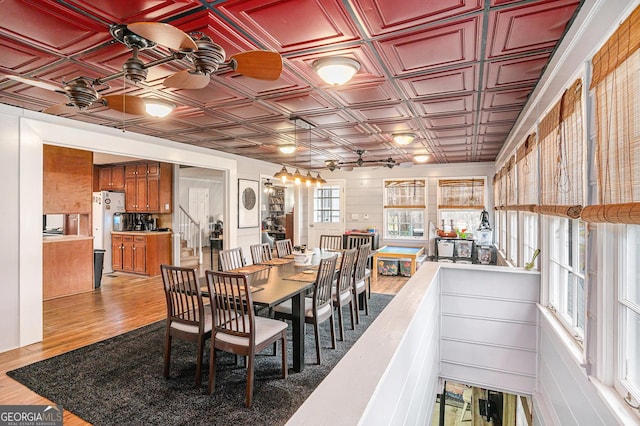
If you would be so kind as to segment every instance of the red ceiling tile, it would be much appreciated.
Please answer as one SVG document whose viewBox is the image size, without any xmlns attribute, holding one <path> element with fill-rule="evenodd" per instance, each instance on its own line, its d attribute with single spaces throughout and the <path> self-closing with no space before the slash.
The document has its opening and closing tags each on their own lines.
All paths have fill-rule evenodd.
<svg viewBox="0 0 640 426">
<path fill-rule="evenodd" d="M 473 124 L 473 119 L 472 114 L 458 114 L 460 115 L 442 116 L 430 116 L 424 117 L 424 120 L 427 124 L 429 128 L 443 128 L 450 127 L 467 126 Z"/>
<path fill-rule="evenodd" d="M 246 104 L 235 106 L 230 106 L 225 109 L 225 113 L 239 120 L 244 121 L 249 120 L 249 121 L 258 119 L 272 117 L 277 115 L 274 112 L 262 106 L 255 103 Z"/>
<path fill-rule="evenodd" d="M 293 2 L 286 0 L 273 0 L 267 2 L 263 0 L 241 0 L 228 2 L 216 7 L 230 16 L 238 24 L 269 46 L 275 47 L 279 51 L 284 53 L 297 49 L 304 49 L 360 39 L 356 30 L 340 1 L 336 0 L 310 0 Z"/>
<path fill-rule="evenodd" d="M 483 5 L 482 0 L 430 0 L 426 2 L 422 0 L 406 0 L 402 1 L 392 0 L 364 0 L 354 4 L 356 10 L 362 17 L 370 35 L 378 35 L 398 30 L 411 28 L 446 18 L 481 10 Z"/>
<path fill-rule="evenodd" d="M 520 112 L 520 109 L 508 109 L 504 110 L 484 111 L 481 114 L 480 123 L 498 122 L 502 122 L 507 121 L 514 122 L 517 118 Z"/>
<path fill-rule="evenodd" d="M 77 0 L 67 0 L 67 2 L 102 19 L 115 24 L 136 22 L 143 21 L 159 21 L 176 14 L 181 13 L 193 8 L 202 6 L 197 0 L 162 1 L 138 0 L 119 1 L 107 0 L 93 0 L 89 1 Z"/>
<path fill-rule="evenodd" d="M 472 66 L 423 75 L 416 77 L 404 78 L 399 80 L 410 98 L 414 99 L 433 96 L 437 96 L 448 93 L 459 93 L 471 91 L 475 89 L 477 77 L 477 66 Z"/>
<path fill-rule="evenodd" d="M 475 107 L 475 95 L 465 95 L 465 96 L 442 98 L 413 103 L 419 109 L 420 115 L 435 114 L 465 113 L 472 111 Z"/>
<path fill-rule="evenodd" d="M 487 77 L 485 87 L 489 89 L 499 88 L 511 85 L 532 85 L 538 80 L 544 67 L 549 60 L 550 54 L 545 53 L 543 54 L 535 55 L 500 61 L 494 61 L 488 62 L 486 69 L 486 75 Z"/>
<path fill-rule="evenodd" d="M 488 56 L 493 57 L 542 49 L 552 49 L 563 33 L 567 24 L 573 15 L 579 2 L 574 0 L 559 0 L 553 1 L 535 2 L 490 12 L 488 38 L 487 42 Z"/>
<path fill-rule="evenodd" d="M 376 43 L 393 73 L 397 76 L 433 68 L 455 65 L 477 60 L 477 55 L 479 28 L 479 18 L 472 18 L 466 20 L 439 27 L 413 33 L 407 35 L 397 36 L 381 39 Z"/>
<path fill-rule="evenodd" d="M 268 101 L 279 106 L 284 110 L 290 113 L 305 114 L 329 110 L 330 106 L 329 103 L 317 94 L 313 92 L 308 92 L 271 99 Z"/>
<path fill-rule="evenodd" d="M 39 50 L 25 46 L 24 44 L 18 43 L 12 40 L 0 39 L 0 55 L 2 62 L 0 65 L 0 69 L 11 74 L 16 73 L 24 74 L 43 66 L 51 64 L 58 60 L 58 57 L 51 55 Z"/>
<path fill-rule="evenodd" d="M 392 86 L 385 82 L 374 82 L 376 83 L 365 84 L 354 86 L 350 85 L 342 87 L 337 87 L 330 93 L 335 95 L 340 101 L 349 106 L 353 107 L 368 104 L 373 104 L 385 102 L 399 102 L 401 98 Z"/>
<path fill-rule="evenodd" d="M 521 89 L 505 90 L 494 92 L 485 92 L 483 103 L 483 108 L 489 109 L 490 108 L 497 108 L 501 107 L 521 105 L 525 103 L 532 89 L 530 88 L 523 88 Z"/>
<path fill-rule="evenodd" d="M 361 108 L 357 110 L 364 116 L 366 120 L 372 121 L 385 120 L 392 120 L 405 119 L 411 117 L 406 108 L 401 104 L 394 105 L 389 105 L 367 108 Z"/>
<path fill-rule="evenodd" d="M 31 1 L 25 0 L 4 0 L 2 4 L 2 12 L 0 16 L 0 34 L 5 33 L 30 45 L 37 46 L 48 51 L 66 55 L 71 55 L 82 51 L 98 43 L 107 42 L 112 39 L 108 29 L 104 24 L 92 20 L 70 9 L 65 8 L 50 0 Z M 23 18 L 29 15 L 29 19 Z"/>
</svg>

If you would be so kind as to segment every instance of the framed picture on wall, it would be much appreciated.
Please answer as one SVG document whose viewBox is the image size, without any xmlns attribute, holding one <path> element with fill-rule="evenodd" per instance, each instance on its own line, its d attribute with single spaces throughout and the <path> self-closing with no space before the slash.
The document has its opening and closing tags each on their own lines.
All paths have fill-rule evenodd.
<svg viewBox="0 0 640 426">
<path fill-rule="evenodd" d="M 257 180 L 238 179 L 238 228 L 250 228 L 259 226 L 259 219 L 258 198 L 259 184 Z"/>
</svg>

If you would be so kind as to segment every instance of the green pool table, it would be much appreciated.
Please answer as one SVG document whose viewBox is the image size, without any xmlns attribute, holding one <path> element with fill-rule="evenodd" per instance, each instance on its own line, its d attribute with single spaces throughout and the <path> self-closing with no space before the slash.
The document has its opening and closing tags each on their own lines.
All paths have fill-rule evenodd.
<svg viewBox="0 0 640 426">
<path fill-rule="evenodd" d="M 376 270 L 372 272 L 372 278 L 374 282 L 377 281 L 377 264 L 378 257 L 387 258 L 411 259 L 411 276 L 416 272 L 417 258 L 424 253 L 424 247 L 412 247 L 390 246 L 384 246 L 374 252 L 373 259 L 373 266 Z"/>
</svg>

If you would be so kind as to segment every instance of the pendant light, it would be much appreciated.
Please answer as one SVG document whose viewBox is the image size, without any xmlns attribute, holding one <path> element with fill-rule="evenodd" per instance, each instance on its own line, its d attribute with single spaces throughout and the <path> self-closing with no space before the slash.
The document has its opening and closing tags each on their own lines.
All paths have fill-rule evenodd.
<svg viewBox="0 0 640 426">
<path fill-rule="evenodd" d="M 275 173 L 273 177 L 277 179 L 281 179 L 282 182 L 285 183 L 287 182 L 287 179 L 293 179 L 293 175 L 288 171 L 284 165 L 283 165 L 281 170 L 276 173 Z"/>
</svg>

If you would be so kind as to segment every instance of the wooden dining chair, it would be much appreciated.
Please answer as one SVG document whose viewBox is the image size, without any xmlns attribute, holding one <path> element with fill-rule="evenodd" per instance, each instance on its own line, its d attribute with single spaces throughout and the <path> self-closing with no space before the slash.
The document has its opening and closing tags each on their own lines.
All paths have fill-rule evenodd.
<svg viewBox="0 0 640 426">
<path fill-rule="evenodd" d="M 267 261 L 272 260 L 272 254 L 270 246 L 268 243 L 262 243 L 260 244 L 251 245 L 250 248 L 252 259 L 253 264 L 258 264 Z"/>
<path fill-rule="evenodd" d="M 321 235 L 320 237 L 319 248 L 322 250 L 341 250 L 343 246 L 342 239 L 342 235 Z"/>
<path fill-rule="evenodd" d="M 315 336 L 317 363 L 321 363 L 320 337 L 318 325 L 330 319 L 330 328 L 332 343 L 332 348 L 336 349 L 336 341 L 332 302 L 332 285 L 334 278 L 337 259 L 337 254 L 328 258 L 322 259 L 319 265 L 318 270 L 313 288 L 313 297 L 305 297 L 305 323 L 313 324 Z M 292 303 L 290 299 L 273 308 L 275 318 L 292 320 Z"/>
<path fill-rule="evenodd" d="M 242 247 L 230 249 L 224 250 L 220 250 L 219 255 L 219 259 L 220 269 L 223 271 L 227 271 L 245 266 L 246 263 L 243 256 Z"/>
<path fill-rule="evenodd" d="M 196 388 L 201 385 L 201 371 L 204 348 L 206 339 L 210 338 L 212 334 L 212 317 L 210 307 L 204 307 L 203 298 L 194 268 L 172 266 L 162 264 L 161 269 L 167 307 L 167 314 L 165 334 L 164 359 L 164 377 L 168 378 L 170 374 L 170 362 L 172 341 L 174 337 L 197 343 L 196 378 Z"/>
<path fill-rule="evenodd" d="M 367 264 L 370 252 L 370 243 L 359 246 L 354 272 L 353 287 L 353 293 L 355 301 L 356 311 L 356 323 L 359 323 L 359 300 L 358 296 L 363 293 L 365 293 L 365 297 L 363 298 L 365 310 L 365 314 L 369 315 L 368 301 L 366 296 Z M 369 279 L 370 281 L 370 274 Z"/>
<path fill-rule="evenodd" d="M 372 240 L 372 236 L 366 235 L 349 235 L 347 239 L 347 248 L 358 248 L 362 245 L 367 243 L 371 244 Z M 371 271 L 373 267 L 371 257 L 369 257 L 365 271 L 365 277 L 368 284 L 367 288 L 367 292 L 369 299 L 371 296 Z"/>
<path fill-rule="evenodd" d="M 347 240 L 347 247 L 348 249 L 357 248 L 364 244 L 371 243 L 371 236 L 367 235 L 348 235 Z"/>
<path fill-rule="evenodd" d="M 254 360 L 256 354 L 277 341 L 281 341 L 282 363 L 282 377 L 287 378 L 287 323 L 264 317 L 256 316 L 254 313 L 251 290 L 245 275 L 207 270 L 205 272 L 212 309 L 214 313 L 215 332 L 210 348 L 210 358 L 208 392 L 212 393 L 215 387 L 215 349 L 247 357 L 246 367 L 247 377 L 245 404 L 249 408 L 252 404 L 254 375 Z"/>
<path fill-rule="evenodd" d="M 276 240 L 276 248 L 277 256 L 280 258 L 284 257 L 293 253 L 293 246 L 291 240 L 289 239 L 284 239 L 282 240 Z"/>
<path fill-rule="evenodd" d="M 332 301 L 334 308 L 337 308 L 338 312 L 340 335 L 340 340 L 344 341 L 344 324 L 342 307 L 348 304 L 350 309 L 351 329 L 355 329 L 355 323 L 353 287 L 354 272 L 357 253 L 357 248 L 344 251 L 342 255 L 342 259 L 339 272 L 338 277 L 332 290 Z"/>
</svg>

